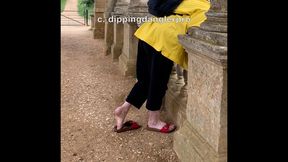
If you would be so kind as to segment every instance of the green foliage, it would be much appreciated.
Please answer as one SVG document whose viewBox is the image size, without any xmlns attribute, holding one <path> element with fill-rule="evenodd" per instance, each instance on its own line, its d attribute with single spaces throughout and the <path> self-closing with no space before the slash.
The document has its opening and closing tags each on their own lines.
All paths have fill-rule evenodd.
<svg viewBox="0 0 288 162">
<path fill-rule="evenodd" d="M 61 11 L 62 13 L 64 9 L 66 4 L 66 0 L 61 0 Z"/>
<path fill-rule="evenodd" d="M 93 14 L 94 6 L 94 0 L 78 0 L 78 14 L 81 16 L 85 15 L 84 14 L 84 10 L 88 10 L 89 16 L 92 12 Z"/>
<path fill-rule="evenodd" d="M 94 4 L 94 0 L 79 0 L 81 5 L 85 5 L 85 6 L 89 7 Z"/>
</svg>

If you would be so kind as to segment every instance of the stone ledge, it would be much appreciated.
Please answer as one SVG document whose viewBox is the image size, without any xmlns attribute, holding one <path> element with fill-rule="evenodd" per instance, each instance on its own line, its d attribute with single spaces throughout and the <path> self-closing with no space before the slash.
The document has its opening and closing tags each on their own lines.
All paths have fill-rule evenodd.
<svg viewBox="0 0 288 162">
<path fill-rule="evenodd" d="M 201 26 L 202 29 L 213 32 L 226 33 L 227 33 L 227 25 L 223 24 L 225 25 L 217 24 L 211 24 L 207 22 L 208 23 L 203 23 Z"/>
<path fill-rule="evenodd" d="M 190 35 L 192 37 L 203 41 L 209 43 L 216 45 L 223 46 L 227 46 L 227 33 L 212 32 L 210 31 L 203 30 L 200 28 L 196 30 L 193 28 L 189 28 L 188 31 L 188 35 Z"/>
<path fill-rule="evenodd" d="M 186 50 L 189 55 L 191 53 L 207 57 L 208 58 L 214 62 L 222 65 L 226 68 L 227 62 L 227 47 L 225 46 L 214 45 L 200 40 L 198 39 L 193 38 L 190 36 L 186 34 L 184 35 L 178 35 L 179 42 L 181 43 Z"/>
</svg>

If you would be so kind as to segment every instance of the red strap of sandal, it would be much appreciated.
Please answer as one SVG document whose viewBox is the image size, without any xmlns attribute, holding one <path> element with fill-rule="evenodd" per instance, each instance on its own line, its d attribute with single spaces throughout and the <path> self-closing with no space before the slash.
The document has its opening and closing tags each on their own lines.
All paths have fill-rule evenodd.
<svg viewBox="0 0 288 162">
<path fill-rule="evenodd" d="M 167 123 L 160 131 L 161 132 L 166 133 L 170 132 L 169 131 L 170 124 Z"/>
<path fill-rule="evenodd" d="M 132 122 L 131 128 L 135 129 L 138 128 L 139 128 L 139 126 L 136 122 Z"/>
</svg>

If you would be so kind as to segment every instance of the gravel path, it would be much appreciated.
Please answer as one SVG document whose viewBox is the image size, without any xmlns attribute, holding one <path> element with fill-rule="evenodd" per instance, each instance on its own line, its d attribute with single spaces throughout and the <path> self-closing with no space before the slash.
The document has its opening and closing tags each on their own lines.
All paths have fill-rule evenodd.
<svg viewBox="0 0 288 162">
<path fill-rule="evenodd" d="M 78 26 L 61 26 L 61 33 L 61 162 L 74 162 L 78 161 L 93 162 L 103 161 L 110 162 L 120 161 L 131 162 L 177 162 L 179 161 L 175 153 L 172 149 L 173 141 L 172 142 L 173 134 L 164 134 L 148 131 L 145 128 L 147 121 L 146 117 L 147 111 L 144 107 L 139 110 L 132 108 L 128 114 L 127 119 L 135 120 L 144 127 L 137 130 L 118 134 L 112 131 L 114 124 L 113 112 L 114 108 L 122 103 L 135 82 L 134 78 L 122 76 L 118 68 L 118 62 L 112 62 L 111 56 L 104 56 L 103 39 L 96 40 L 92 39 L 92 34 L 88 27 Z"/>
</svg>

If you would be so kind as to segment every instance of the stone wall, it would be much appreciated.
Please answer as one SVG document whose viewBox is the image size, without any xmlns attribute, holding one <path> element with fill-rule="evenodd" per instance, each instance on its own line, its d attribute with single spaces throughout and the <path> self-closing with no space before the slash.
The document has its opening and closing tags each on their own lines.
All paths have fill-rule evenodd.
<svg viewBox="0 0 288 162">
<path fill-rule="evenodd" d="M 226 0 L 215 0 L 211 1 L 212 6 L 207 14 L 207 20 L 202 24 L 200 28 L 193 28 L 189 29 L 188 34 L 179 36 L 179 41 L 184 47 L 188 54 L 189 59 L 188 68 L 188 95 L 186 113 L 187 120 L 185 119 L 179 129 L 174 135 L 174 149 L 179 157 L 183 161 L 192 161 L 215 162 L 227 162 L 227 12 L 226 8 L 227 4 Z M 184 144 L 186 149 L 182 149 Z M 192 153 L 189 154 L 187 150 Z"/>
</svg>

